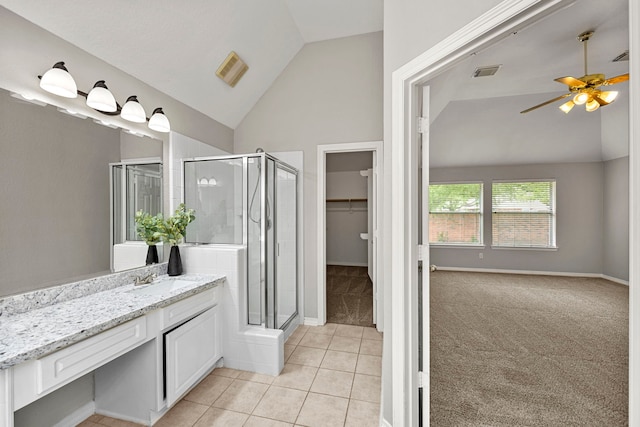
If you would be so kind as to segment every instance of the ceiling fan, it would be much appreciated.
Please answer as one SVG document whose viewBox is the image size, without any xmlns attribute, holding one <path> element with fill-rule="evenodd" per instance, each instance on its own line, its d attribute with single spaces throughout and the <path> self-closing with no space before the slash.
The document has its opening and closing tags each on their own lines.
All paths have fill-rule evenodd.
<svg viewBox="0 0 640 427">
<path fill-rule="evenodd" d="M 576 105 L 585 105 L 586 112 L 592 112 L 596 110 L 601 106 L 607 105 L 615 100 L 618 94 L 618 91 L 604 91 L 600 90 L 600 86 L 607 86 L 623 82 L 629 79 L 629 73 L 606 79 L 604 74 L 588 74 L 587 67 L 587 45 L 589 38 L 593 35 L 594 31 L 586 31 L 578 36 L 578 40 L 584 44 L 584 61 L 585 75 L 579 78 L 569 76 L 553 79 L 556 81 L 567 85 L 570 92 L 520 112 L 526 113 L 536 109 L 568 97 L 574 95 L 573 99 L 566 102 L 559 107 L 564 113 L 568 113 Z"/>
</svg>

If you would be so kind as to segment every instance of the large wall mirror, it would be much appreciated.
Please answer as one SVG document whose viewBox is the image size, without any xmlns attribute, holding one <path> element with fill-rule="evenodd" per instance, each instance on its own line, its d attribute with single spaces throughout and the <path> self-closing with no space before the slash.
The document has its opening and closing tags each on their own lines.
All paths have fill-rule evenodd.
<svg viewBox="0 0 640 427">
<path fill-rule="evenodd" d="M 129 165 L 130 183 L 133 189 L 131 209 L 142 208 L 157 209 L 162 207 L 162 141 L 133 135 L 95 123 L 91 118 L 82 119 L 59 111 L 53 106 L 40 106 L 12 97 L 10 93 L 0 89 L 0 271 L 0 297 L 42 288 L 70 281 L 112 272 L 112 243 L 110 171 L 112 164 Z M 146 250 L 144 246 L 140 258 L 132 259 L 127 268 L 144 265 Z M 131 236 L 130 222 L 125 230 Z"/>
</svg>

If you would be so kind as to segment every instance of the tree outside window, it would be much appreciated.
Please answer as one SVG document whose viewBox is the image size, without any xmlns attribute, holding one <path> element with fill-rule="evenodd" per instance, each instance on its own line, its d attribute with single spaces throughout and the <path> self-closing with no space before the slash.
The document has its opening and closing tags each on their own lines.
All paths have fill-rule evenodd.
<svg viewBox="0 0 640 427">
<path fill-rule="evenodd" d="M 429 244 L 452 245 L 467 245 L 471 246 L 482 245 L 482 183 L 454 183 L 450 184 L 430 184 L 429 189 Z"/>
</svg>

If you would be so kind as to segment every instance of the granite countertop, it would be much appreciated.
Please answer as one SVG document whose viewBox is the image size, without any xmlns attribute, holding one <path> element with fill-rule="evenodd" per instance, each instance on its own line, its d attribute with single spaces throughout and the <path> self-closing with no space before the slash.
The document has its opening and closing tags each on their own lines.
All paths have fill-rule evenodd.
<svg viewBox="0 0 640 427">
<path fill-rule="evenodd" d="M 142 285 L 129 284 L 21 313 L 0 317 L 0 369 L 5 369 L 29 360 L 36 359 L 145 314 L 153 310 L 158 309 L 223 283 L 225 275 L 204 275 L 186 274 L 175 278 L 194 282 L 185 286 L 154 295 L 140 294 L 129 291 L 156 284 Z M 161 275 L 154 282 L 168 279 L 168 275 Z"/>
</svg>

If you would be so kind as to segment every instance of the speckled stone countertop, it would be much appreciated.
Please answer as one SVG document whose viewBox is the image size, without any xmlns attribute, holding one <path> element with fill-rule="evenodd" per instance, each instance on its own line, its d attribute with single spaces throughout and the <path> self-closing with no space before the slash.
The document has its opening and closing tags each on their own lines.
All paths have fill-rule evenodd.
<svg viewBox="0 0 640 427">
<path fill-rule="evenodd" d="M 178 289 L 154 295 L 139 294 L 130 291 L 146 286 L 154 286 L 155 283 L 135 286 L 131 283 L 38 308 L 24 312 L 0 316 L 0 369 L 5 369 L 20 363 L 41 357 L 123 323 L 223 283 L 225 275 L 193 275 L 185 274 L 175 279 L 194 281 Z M 161 274 L 154 282 L 158 282 L 169 277 Z"/>
</svg>

